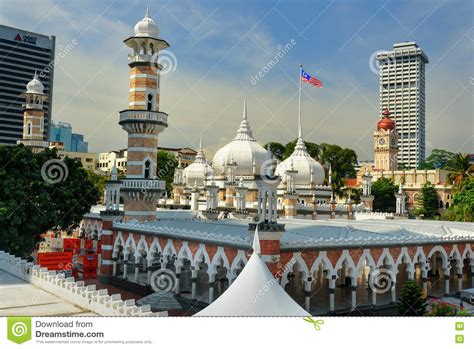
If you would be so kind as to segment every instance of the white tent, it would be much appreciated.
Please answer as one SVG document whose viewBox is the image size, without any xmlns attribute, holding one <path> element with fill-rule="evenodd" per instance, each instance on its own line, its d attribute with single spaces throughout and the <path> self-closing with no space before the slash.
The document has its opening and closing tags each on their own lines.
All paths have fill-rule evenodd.
<svg viewBox="0 0 474 349">
<path fill-rule="evenodd" d="M 256 229 L 253 246 L 254 252 L 238 277 L 224 293 L 215 301 L 194 316 L 299 316 L 304 317 L 310 315 L 293 300 L 284 290 L 273 276 L 263 260 L 260 256 L 260 245 L 258 235 L 258 231 Z"/>
</svg>

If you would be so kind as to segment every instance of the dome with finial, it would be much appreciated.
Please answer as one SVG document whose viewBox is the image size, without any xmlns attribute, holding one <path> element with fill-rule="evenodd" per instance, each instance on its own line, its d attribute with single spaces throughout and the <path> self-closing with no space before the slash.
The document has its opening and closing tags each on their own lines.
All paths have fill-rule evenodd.
<svg viewBox="0 0 474 349">
<path fill-rule="evenodd" d="M 42 82 L 39 80 L 36 70 L 33 78 L 27 85 L 27 89 L 26 93 L 44 94 L 44 86 Z"/>
<path fill-rule="evenodd" d="M 204 185 L 204 178 L 208 177 L 213 175 L 213 170 L 211 166 L 207 162 L 202 146 L 202 140 L 200 139 L 199 149 L 195 159 L 193 163 L 186 167 L 183 171 L 183 178 L 185 178 L 185 184 L 189 186 L 200 186 Z"/>
<path fill-rule="evenodd" d="M 158 38 L 160 33 L 158 27 L 153 19 L 149 17 L 149 10 L 147 5 L 147 7 L 145 15 L 146 16 L 135 25 L 134 30 L 135 36 L 140 37 L 147 37 Z"/>
<path fill-rule="evenodd" d="M 217 151 L 213 159 L 212 165 L 216 175 L 222 175 L 226 173 L 226 166 L 233 161 L 236 165 L 234 175 L 239 176 L 253 175 L 253 168 L 255 164 L 256 174 L 261 174 L 261 172 L 267 159 L 267 151 L 254 139 L 247 117 L 247 113 L 246 102 L 244 101 L 243 117 L 235 138 L 229 143 Z"/>
<path fill-rule="evenodd" d="M 313 184 L 318 185 L 322 185 L 325 178 L 325 174 L 323 166 L 317 161 L 311 157 L 307 150 L 306 146 L 302 137 L 301 117 L 299 114 L 298 121 L 298 137 L 296 145 L 292 154 L 278 165 L 275 172 L 276 175 L 285 179 L 287 170 L 298 171 L 293 175 L 294 185 L 310 185 L 312 180 Z"/>
<path fill-rule="evenodd" d="M 386 130 L 391 130 L 395 129 L 395 123 L 390 117 L 391 114 L 388 108 L 385 108 L 382 114 L 382 118 L 378 121 L 377 126 L 377 130 L 383 129 Z"/>
</svg>

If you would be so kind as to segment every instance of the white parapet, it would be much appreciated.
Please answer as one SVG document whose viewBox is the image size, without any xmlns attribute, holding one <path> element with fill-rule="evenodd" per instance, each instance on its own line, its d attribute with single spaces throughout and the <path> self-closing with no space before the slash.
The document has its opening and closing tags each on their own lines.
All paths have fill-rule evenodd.
<svg viewBox="0 0 474 349">
<path fill-rule="evenodd" d="M 77 281 L 72 277 L 65 277 L 64 273 L 53 271 L 38 266 L 0 250 L 0 269 L 21 279 L 43 290 L 51 293 L 79 307 L 102 316 L 168 316 L 167 312 L 152 313 L 149 305 L 140 306 L 136 306 L 134 300 L 122 300 L 120 294 L 109 295 L 108 290 L 104 289 L 97 290 L 95 285 L 91 285 L 85 286 L 83 281 Z"/>
<path fill-rule="evenodd" d="M 357 220 L 368 220 L 378 219 L 380 220 L 391 219 L 395 218 L 393 213 L 383 212 L 355 212 L 354 215 L 354 219 Z"/>
</svg>

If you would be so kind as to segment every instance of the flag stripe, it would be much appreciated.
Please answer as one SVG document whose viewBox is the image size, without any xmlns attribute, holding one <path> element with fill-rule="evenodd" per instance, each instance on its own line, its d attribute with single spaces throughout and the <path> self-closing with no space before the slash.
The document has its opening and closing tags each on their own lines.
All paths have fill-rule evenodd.
<svg viewBox="0 0 474 349">
<path fill-rule="evenodd" d="M 301 80 L 312 85 L 316 87 L 322 88 L 323 86 L 322 82 L 316 78 L 310 75 L 303 70 L 301 72 Z"/>
</svg>

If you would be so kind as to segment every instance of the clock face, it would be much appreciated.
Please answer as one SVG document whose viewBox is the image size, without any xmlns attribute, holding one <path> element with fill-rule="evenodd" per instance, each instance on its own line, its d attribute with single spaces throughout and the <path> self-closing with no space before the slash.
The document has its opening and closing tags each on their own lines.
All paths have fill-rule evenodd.
<svg viewBox="0 0 474 349">
<path fill-rule="evenodd" d="M 380 138 L 379 140 L 379 144 L 382 145 L 386 144 L 385 143 L 385 139 L 384 138 Z"/>
</svg>

